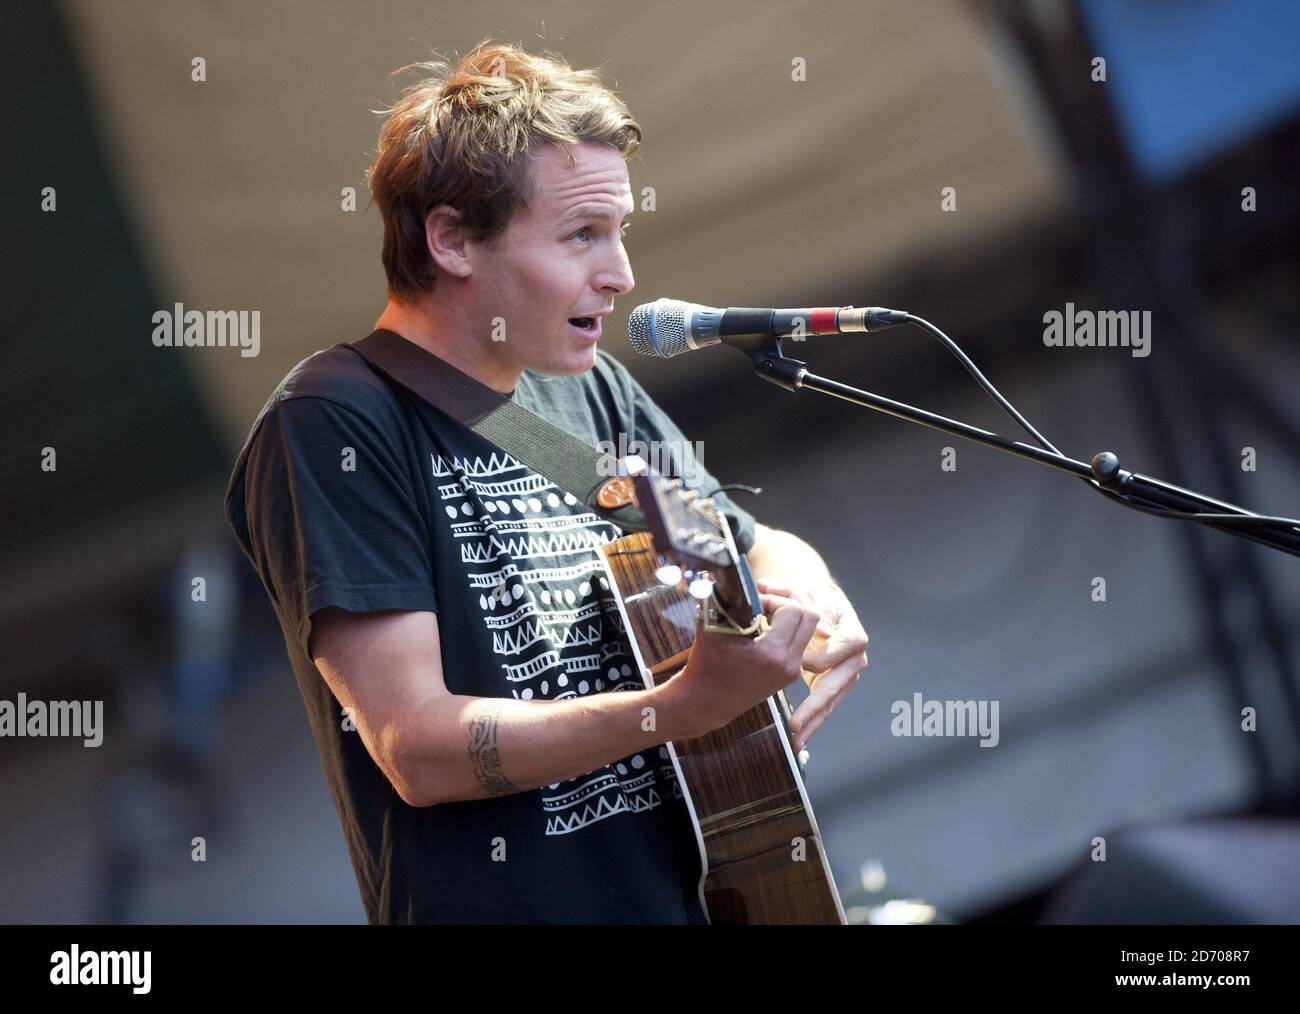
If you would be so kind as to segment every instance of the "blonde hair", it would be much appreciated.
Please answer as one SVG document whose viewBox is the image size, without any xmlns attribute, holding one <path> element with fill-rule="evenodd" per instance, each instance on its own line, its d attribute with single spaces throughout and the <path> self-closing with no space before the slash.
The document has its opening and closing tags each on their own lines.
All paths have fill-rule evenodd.
<svg viewBox="0 0 1300 1014">
<path fill-rule="evenodd" d="M 428 74 L 405 90 L 395 106 L 382 111 L 387 117 L 380 131 L 377 153 L 367 173 L 372 200 L 379 206 L 384 224 L 382 257 L 391 297 L 407 301 L 433 288 L 436 269 L 426 247 L 425 220 L 431 211 L 444 203 L 459 210 L 472 240 L 492 242 L 503 233 L 516 209 L 527 204 L 533 188 L 532 152 L 539 143 L 552 142 L 561 147 L 586 141 L 610 143 L 627 159 L 639 148 L 642 131 L 623 102 L 591 70 L 575 70 L 555 54 L 531 55 L 517 47 L 484 40 L 452 66 L 440 60 L 408 65 L 393 72 L 397 74 L 416 68 Z"/>
</svg>

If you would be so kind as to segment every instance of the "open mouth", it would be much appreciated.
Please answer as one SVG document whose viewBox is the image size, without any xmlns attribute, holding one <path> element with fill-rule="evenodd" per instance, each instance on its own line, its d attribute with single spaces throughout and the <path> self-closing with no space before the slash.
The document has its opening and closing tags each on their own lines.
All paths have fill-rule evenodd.
<svg viewBox="0 0 1300 1014">
<path fill-rule="evenodd" d="M 580 330 L 590 333 L 595 333 L 598 328 L 598 319 L 593 317 L 578 317 L 569 319 L 569 323 Z"/>
</svg>

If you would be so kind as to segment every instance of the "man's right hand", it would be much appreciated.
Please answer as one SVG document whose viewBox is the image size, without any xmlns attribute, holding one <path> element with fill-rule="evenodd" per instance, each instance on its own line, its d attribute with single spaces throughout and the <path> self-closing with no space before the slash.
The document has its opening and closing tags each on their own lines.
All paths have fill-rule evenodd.
<svg viewBox="0 0 1300 1014">
<path fill-rule="evenodd" d="M 821 619 L 816 611 L 795 599 L 764 593 L 760 598 L 770 627 L 756 638 L 723 633 L 704 632 L 697 623 L 697 634 L 685 667 L 663 686 L 664 699 L 673 710 L 672 727 L 689 730 L 684 738 L 692 738 L 721 727 L 800 677 L 802 656 Z"/>
</svg>

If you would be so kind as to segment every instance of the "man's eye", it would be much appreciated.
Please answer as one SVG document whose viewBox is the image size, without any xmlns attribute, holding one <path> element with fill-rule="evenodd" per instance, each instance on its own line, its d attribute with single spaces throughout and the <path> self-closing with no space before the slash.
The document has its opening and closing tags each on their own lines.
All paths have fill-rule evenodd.
<svg viewBox="0 0 1300 1014">
<path fill-rule="evenodd" d="M 590 226 L 583 228 L 572 234 L 571 239 L 577 239 L 581 237 L 584 241 L 590 238 L 589 234 L 591 230 Z M 631 223 L 625 223 L 620 226 L 620 237 L 626 237 Z"/>
</svg>

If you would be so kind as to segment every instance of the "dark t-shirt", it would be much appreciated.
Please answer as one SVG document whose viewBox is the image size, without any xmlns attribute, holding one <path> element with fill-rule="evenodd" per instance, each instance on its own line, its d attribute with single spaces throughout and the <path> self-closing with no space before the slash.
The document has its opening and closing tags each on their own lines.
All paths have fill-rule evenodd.
<svg viewBox="0 0 1300 1014">
<path fill-rule="evenodd" d="M 405 804 L 368 753 L 307 651 L 311 616 L 326 606 L 352 611 L 431 610 L 438 614 L 444 680 L 450 692 L 463 695 L 548 700 L 643 688 L 599 560 L 600 547 L 624 533 L 584 508 L 580 501 L 406 390 L 383 381 L 351 348 L 337 346 L 309 356 L 289 373 L 265 405 L 236 464 L 226 498 L 226 515 L 273 602 L 371 922 L 699 923 L 705 921 L 698 894 L 700 854 L 666 747 L 649 748 L 573 779 L 506 796 L 420 807 Z M 599 350 L 594 368 L 579 376 L 553 377 L 526 371 L 510 396 L 589 445 L 620 453 L 635 440 L 685 443 L 682 434 L 617 360 Z M 722 493 L 713 497 L 730 521 L 741 553 L 752 545 L 755 520 Z M 697 460 L 685 484 L 710 493 L 718 483 Z"/>
</svg>

